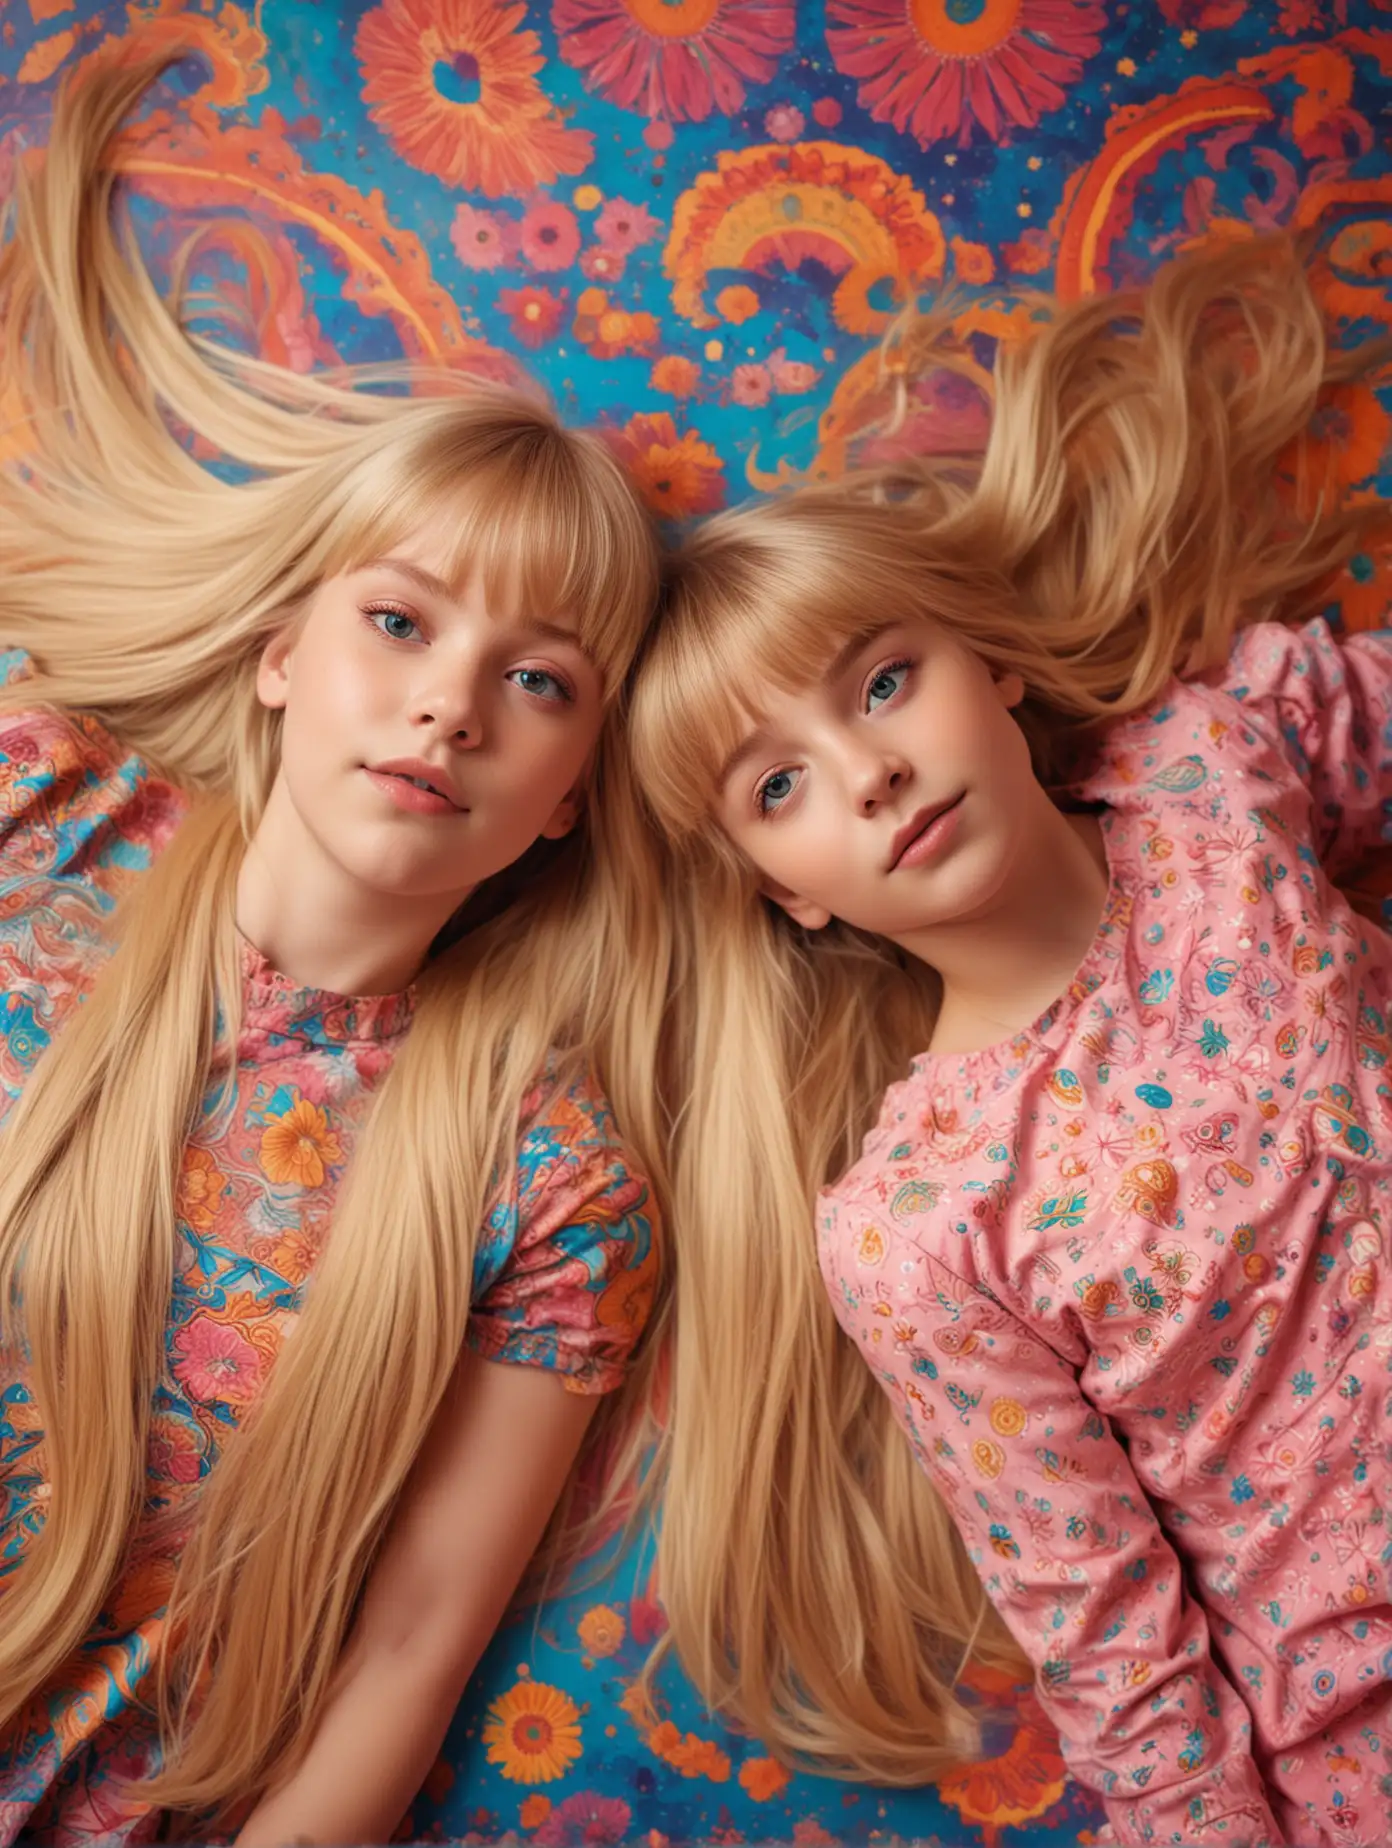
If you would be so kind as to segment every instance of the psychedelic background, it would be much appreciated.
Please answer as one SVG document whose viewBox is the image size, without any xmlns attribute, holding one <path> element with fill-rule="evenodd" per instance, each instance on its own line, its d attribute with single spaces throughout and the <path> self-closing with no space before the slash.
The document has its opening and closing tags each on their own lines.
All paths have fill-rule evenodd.
<svg viewBox="0 0 1392 1848">
<path fill-rule="evenodd" d="M 880 442 L 874 347 L 903 291 L 955 287 L 958 325 L 987 375 L 992 343 L 1029 323 L 1029 290 L 1115 290 L 1195 240 L 1287 227 L 1311 234 L 1318 288 L 1350 335 L 1392 330 L 1392 0 L 650 0 L 131 0 L 0 0 L 0 196 L 15 161 L 43 139 L 54 82 L 104 40 L 140 31 L 201 48 L 173 71 L 121 153 L 157 264 L 200 233 L 194 277 L 217 288 L 216 330 L 294 368 L 404 356 L 542 378 L 569 418 L 606 425 L 655 510 L 680 522 L 804 472 L 835 473 Z M 895 1794 L 789 1774 L 757 1744 L 713 1722 L 673 1671 L 648 1710 L 633 1683 L 663 1618 L 642 1546 L 585 1589 L 514 1618 L 485 1657 L 410 1824 L 416 1836 L 569 1844 L 869 1840 L 899 1837 L 994 1848 L 1089 1842 L 1098 1816 L 1066 1780 L 1055 1742 L 1029 1691 L 986 1686 L 989 1759 L 936 1789 Z M 1331 393 L 1316 433 L 1316 463 L 1358 493 L 1386 492 L 1392 398 L 1355 387 Z M 969 377 L 925 384 L 908 435 L 917 444 L 952 443 L 984 427 L 985 399 Z M 1346 622 L 1380 624 L 1392 599 L 1392 560 L 1360 557 L 1339 589 Z"/>
</svg>

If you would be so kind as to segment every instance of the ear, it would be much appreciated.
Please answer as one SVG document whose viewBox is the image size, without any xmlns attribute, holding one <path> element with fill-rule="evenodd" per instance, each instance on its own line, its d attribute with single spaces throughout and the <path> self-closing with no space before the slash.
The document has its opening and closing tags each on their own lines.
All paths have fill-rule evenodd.
<svg viewBox="0 0 1392 1848">
<path fill-rule="evenodd" d="M 1013 708 L 1021 703 L 1025 694 L 1025 684 L 1022 677 L 1016 671 L 996 676 L 994 682 L 998 697 L 1006 708 Z"/>
<path fill-rule="evenodd" d="M 288 624 L 265 644 L 258 663 L 256 678 L 256 693 L 261 704 L 269 710 L 283 709 L 287 704 L 295 633 L 292 625 Z"/>
<path fill-rule="evenodd" d="M 574 830 L 584 811 L 585 799 L 585 788 L 583 783 L 577 783 L 560 802 L 541 830 L 541 837 L 553 840 L 562 839 Z"/>
<path fill-rule="evenodd" d="M 761 893 L 782 908 L 793 921 L 810 931 L 822 930 L 830 922 L 832 914 L 828 909 L 802 897 L 789 888 L 771 880 L 765 880 L 760 887 Z"/>
</svg>

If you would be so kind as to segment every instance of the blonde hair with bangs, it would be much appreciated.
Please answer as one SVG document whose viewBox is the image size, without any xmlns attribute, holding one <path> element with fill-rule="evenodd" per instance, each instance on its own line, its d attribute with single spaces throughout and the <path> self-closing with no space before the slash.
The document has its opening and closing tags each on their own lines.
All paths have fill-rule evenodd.
<svg viewBox="0 0 1392 1848">
<path fill-rule="evenodd" d="M 513 1174 L 520 1102 L 555 1057 L 558 1085 L 589 1061 L 661 1197 L 661 1147 L 653 1070 L 668 954 L 650 848 L 616 755 L 623 680 L 657 593 L 655 537 L 619 468 L 599 438 L 565 429 L 540 401 L 452 375 L 390 371 L 301 378 L 185 335 L 160 299 L 113 200 L 106 151 L 122 120 L 170 56 L 93 66 L 62 93 L 45 162 L 19 184 L 12 237 L 0 253 L 0 383 L 22 418 L 6 435 L 21 459 L 0 470 L 0 638 L 30 652 L 33 676 L 7 690 L 3 703 L 92 714 L 196 800 L 186 821 L 117 917 L 118 949 L 30 1077 L 3 1133 L 0 1209 L 0 1344 L 29 1360 L 52 1486 L 44 1523 L 0 1588 L 0 1727 L 42 1690 L 84 1638 L 125 1559 L 143 1503 L 151 1398 L 162 1376 L 182 1148 L 201 1101 L 237 1041 L 240 980 L 233 915 L 236 872 L 277 770 L 279 726 L 255 695 L 257 654 L 327 576 L 379 556 L 436 511 L 456 522 L 455 568 L 539 614 L 565 611 L 603 673 L 609 709 L 584 823 L 564 844 L 541 843 L 477 895 L 481 921 L 425 967 L 410 1035 L 376 1096 L 296 1330 L 258 1403 L 204 1485 L 170 1605 L 158 1683 L 166 1757 L 151 1800 L 199 1810 L 256 1794 L 289 1773 L 313 1730 L 357 1599 L 389 1515 L 458 1358 L 470 1304 L 475 1236 L 498 1178 Z M 609 1401 L 592 1428 L 591 1447 L 642 1436 Z M 193 459 L 181 429 L 234 465 L 235 481 Z"/>
<path fill-rule="evenodd" d="M 1332 353 L 1309 284 L 1289 247 L 1263 242 L 1200 253 L 1170 265 L 1149 289 L 1057 307 L 1024 343 L 998 355 L 991 432 L 982 455 L 941 457 L 801 489 L 709 520 L 670 563 L 664 608 L 638 668 L 629 732 L 635 774 L 685 870 L 672 1041 L 683 1057 L 672 1175 L 676 1270 L 672 1404 L 660 1461 L 664 1515 L 657 1562 L 673 1645 L 706 1699 L 790 1761 L 901 1786 L 935 1778 L 976 1751 L 977 1727 L 962 1685 L 972 1663 L 1028 1674 L 871 1371 L 840 1331 L 817 1266 L 814 1195 L 854 1160 L 887 1088 L 930 1043 L 940 993 L 932 971 L 886 942 L 837 922 L 810 934 L 759 893 L 759 879 L 712 819 L 721 767 L 759 712 L 760 688 L 810 686 L 842 643 L 893 615 L 943 623 L 995 670 L 1020 672 L 1028 692 L 1020 714 L 1045 786 L 1056 785 L 1092 727 L 1152 700 L 1171 675 L 1219 664 L 1240 621 L 1296 619 L 1321 607 L 1339 567 L 1364 545 L 1387 542 L 1385 510 L 1340 503 L 1301 444 L 1324 386 L 1369 375 L 1388 348 Z M 902 396 L 932 367 L 960 365 L 941 320 L 909 318 L 894 332 L 888 359 Z"/>
</svg>

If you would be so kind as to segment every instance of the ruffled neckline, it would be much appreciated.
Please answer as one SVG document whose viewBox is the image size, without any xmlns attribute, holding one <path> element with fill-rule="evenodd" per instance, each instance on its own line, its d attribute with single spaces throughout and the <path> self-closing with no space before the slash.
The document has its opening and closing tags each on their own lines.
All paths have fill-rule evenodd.
<svg viewBox="0 0 1392 1848">
<path fill-rule="evenodd" d="M 239 937 L 243 982 L 243 1025 L 285 1039 L 297 1038 L 316 1043 L 375 1042 L 401 1035 L 411 1021 L 417 996 L 414 985 L 393 993 L 355 996 L 297 985 L 274 967 L 259 949 L 244 937 Z"/>
</svg>

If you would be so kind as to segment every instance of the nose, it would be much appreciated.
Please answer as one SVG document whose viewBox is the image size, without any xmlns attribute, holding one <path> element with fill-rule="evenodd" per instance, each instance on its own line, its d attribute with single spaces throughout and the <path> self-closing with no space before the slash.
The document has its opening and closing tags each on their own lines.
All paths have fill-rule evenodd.
<svg viewBox="0 0 1392 1848">
<path fill-rule="evenodd" d="M 447 665 L 441 660 L 426 663 L 429 670 L 412 691 L 410 719 L 413 729 L 432 738 L 441 738 L 462 749 L 477 749 L 484 741 L 483 709 L 480 667 L 473 662 L 461 664 L 457 659 Z"/>
<path fill-rule="evenodd" d="M 873 817 L 884 802 L 901 792 L 911 777 L 911 766 L 899 754 L 880 745 L 869 746 L 861 741 L 850 749 L 846 766 L 848 785 L 857 812 L 865 817 Z"/>
</svg>

